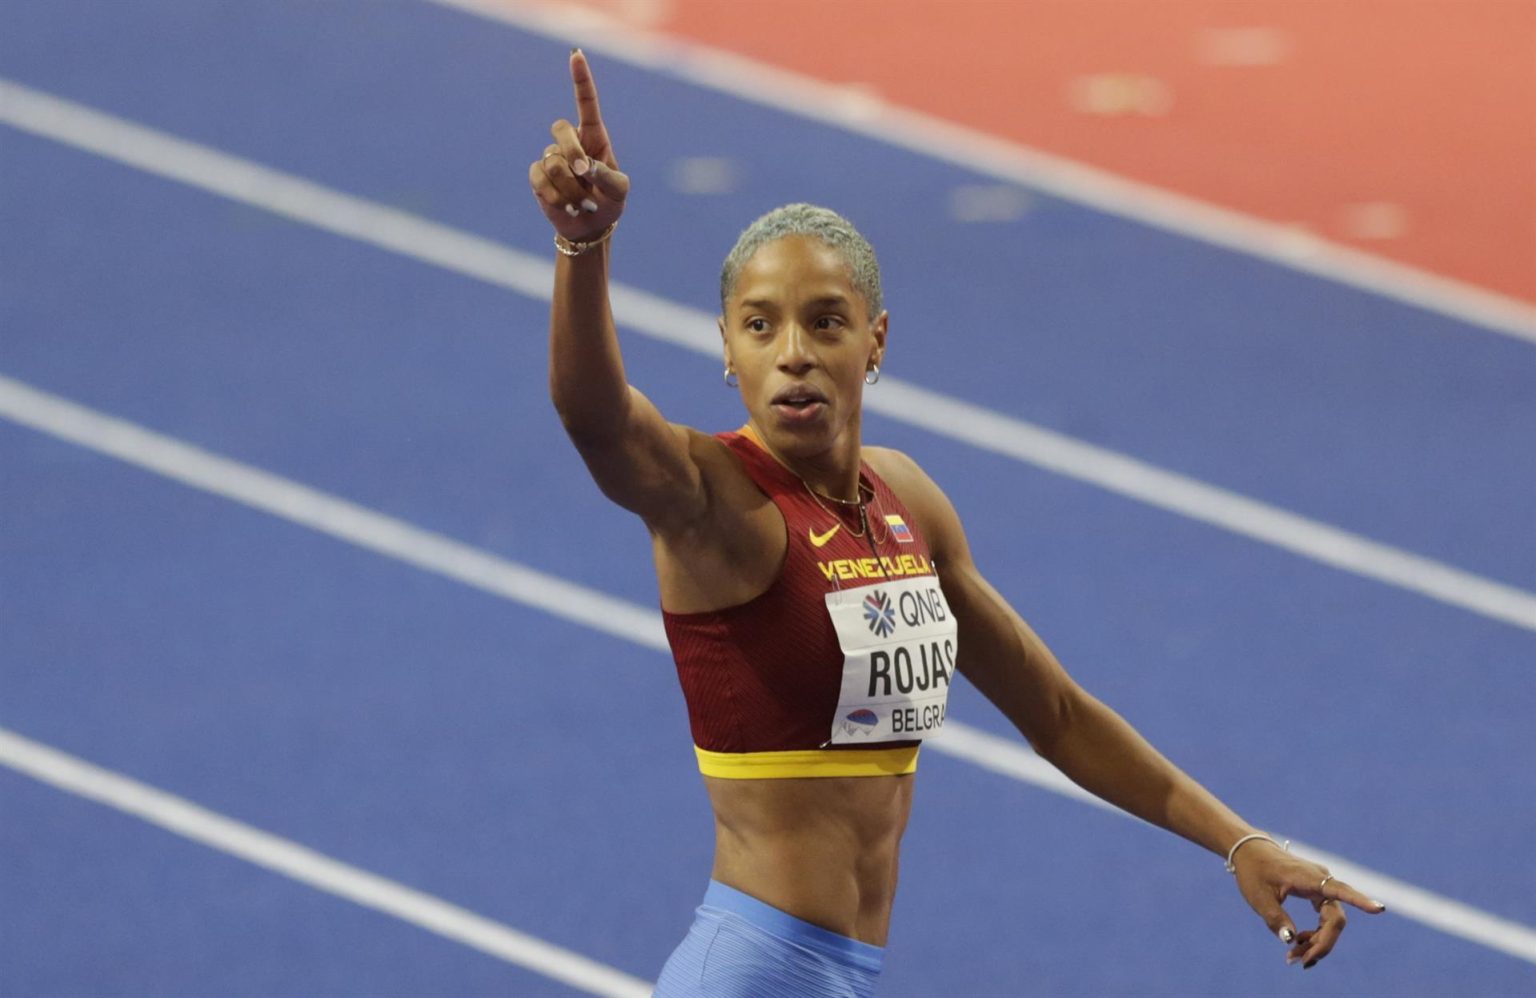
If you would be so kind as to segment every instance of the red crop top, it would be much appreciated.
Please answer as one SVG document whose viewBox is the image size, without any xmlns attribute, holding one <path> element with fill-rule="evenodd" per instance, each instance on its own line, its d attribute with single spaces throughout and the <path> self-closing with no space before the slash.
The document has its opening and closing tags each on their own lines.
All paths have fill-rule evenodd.
<svg viewBox="0 0 1536 998">
<path fill-rule="evenodd" d="M 829 501 L 814 497 L 804 482 L 763 449 L 750 428 L 716 435 L 737 455 L 748 475 L 782 512 L 789 538 L 782 570 L 765 592 L 744 604 L 715 611 L 662 615 L 687 705 L 701 772 L 728 779 L 890 775 L 914 772 L 921 738 L 940 729 L 954 667 L 955 626 L 942 597 L 927 545 L 902 502 L 865 463 L 860 483 L 874 493 L 867 507 L 869 530 L 860 537 L 858 524 Z"/>
</svg>

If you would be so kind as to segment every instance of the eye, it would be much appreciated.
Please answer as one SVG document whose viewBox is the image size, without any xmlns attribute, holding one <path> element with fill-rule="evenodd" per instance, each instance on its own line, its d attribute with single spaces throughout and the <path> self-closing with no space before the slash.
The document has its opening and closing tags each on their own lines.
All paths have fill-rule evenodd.
<svg viewBox="0 0 1536 998">
<path fill-rule="evenodd" d="M 818 330 L 828 331 L 842 328 L 845 324 L 842 318 L 836 315 L 824 315 L 817 319 L 814 326 Z"/>
<path fill-rule="evenodd" d="M 745 327 L 750 331 L 756 333 L 766 332 L 768 328 L 767 320 L 761 317 L 754 317 L 746 320 Z"/>
</svg>

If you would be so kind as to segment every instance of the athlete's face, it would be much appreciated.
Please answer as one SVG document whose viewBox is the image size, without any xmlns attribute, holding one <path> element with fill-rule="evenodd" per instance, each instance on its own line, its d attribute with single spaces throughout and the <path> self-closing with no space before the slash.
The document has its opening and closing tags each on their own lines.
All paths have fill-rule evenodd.
<svg viewBox="0 0 1536 998">
<path fill-rule="evenodd" d="M 848 267 L 838 252 L 818 240 L 792 235 L 764 245 L 743 267 L 720 322 L 728 368 L 738 373 L 742 395 L 754 424 L 776 450 L 791 456 L 811 456 L 831 449 L 850 433 L 856 445 L 865 373 L 883 358 L 888 320 L 886 312 L 872 317 L 864 296 L 852 286 Z"/>
</svg>

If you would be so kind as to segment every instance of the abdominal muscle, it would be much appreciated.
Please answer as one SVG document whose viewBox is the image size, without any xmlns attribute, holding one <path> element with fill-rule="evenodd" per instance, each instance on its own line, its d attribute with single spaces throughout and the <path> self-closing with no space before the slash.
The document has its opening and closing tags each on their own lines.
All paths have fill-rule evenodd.
<svg viewBox="0 0 1536 998">
<path fill-rule="evenodd" d="M 715 815 L 716 845 L 713 878 L 807 922 L 873 945 L 885 946 L 897 879 L 900 842 L 911 807 L 913 776 L 901 776 L 744 780 L 704 777 Z"/>
</svg>

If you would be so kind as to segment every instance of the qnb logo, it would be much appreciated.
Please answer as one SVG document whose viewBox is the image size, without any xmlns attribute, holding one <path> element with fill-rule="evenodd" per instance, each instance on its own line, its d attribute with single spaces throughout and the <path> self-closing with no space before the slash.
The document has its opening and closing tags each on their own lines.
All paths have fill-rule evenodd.
<svg viewBox="0 0 1536 998">
<path fill-rule="evenodd" d="M 879 722 L 879 718 L 873 711 L 866 708 L 862 708 L 853 711 L 846 715 L 842 723 L 845 732 L 850 735 L 870 735 Z"/>
<path fill-rule="evenodd" d="M 887 637 L 895 631 L 895 613 L 888 595 L 878 590 L 865 598 L 863 602 L 865 619 L 871 631 L 879 637 Z"/>
</svg>

